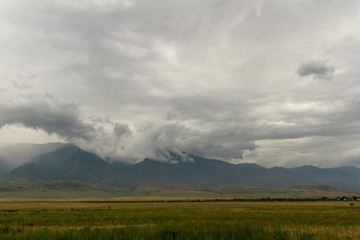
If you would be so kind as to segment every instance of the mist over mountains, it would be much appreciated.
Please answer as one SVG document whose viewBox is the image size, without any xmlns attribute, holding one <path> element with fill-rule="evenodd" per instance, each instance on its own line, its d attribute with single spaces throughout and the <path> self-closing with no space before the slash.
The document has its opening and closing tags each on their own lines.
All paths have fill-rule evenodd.
<svg viewBox="0 0 360 240">
<path fill-rule="evenodd" d="M 193 155 L 187 155 L 188 159 L 184 161 L 183 156 L 171 154 L 171 161 L 165 162 L 147 158 L 137 164 L 128 164 L 104 159 L 90 152 L 85 151 L 74 145 L 68 144 L 53 143 L 42 145 L 24 145 L 23 150 L 16 152 L 16 146 L 9 147 L 0 149 L 0 156 L 9 158 L 7 159 L 0 158 L 0 174 L 3 180 L 12 181 L 40 182 L 57 181 L 79 182 L 89 184 L 103 184 L 115 186 L 137 184 L 175 184 L 205 186 L 245 186 L 283 188 L 302 185 L 327 185 L 339 188 L 360 188 L 360 169 L 350 166 L 334 168 L 320 168 L 308 165 L 294 168 L 286 168 L 280 167 L 266 168 L 256 164 L 233 164 L 214 159 L 208 159 Z M 26 153 L 25 149 L 29 149 L 28 154 L 31 158 L 24 162 L 24 157 Z M 9 161 L 17 160 L 18 166 L 13 162 L 9 166 Z M 14 155 L 11 160 L 11 151 Z"/>
<path fill-rule="evenodd" d="M 10 169 L 14 168 L 29 161 L 31 159 L 42 154 L 54 151 L 68 144 L 57 142 L 53 143 L 37 144 L 25 143 L 21 143 L 4 146 L 0 148 L 0 165 L 2 160 L 7 166 Z"/>
</svg>

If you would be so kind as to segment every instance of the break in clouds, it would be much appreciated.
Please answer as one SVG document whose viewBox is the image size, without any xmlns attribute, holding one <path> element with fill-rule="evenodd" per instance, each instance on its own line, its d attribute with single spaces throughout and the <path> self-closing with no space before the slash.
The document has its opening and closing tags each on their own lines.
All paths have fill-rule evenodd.
<svg viewBox="0 0 360 240">
<path fill-rule="evenodd" d="M 273 1 L 235 0 L 165 1 L 108 0 L 81 1 L 5 0 L 0 3 L 1 48 L 0 65 L 0 142 L 5 143 L 12 135 L 11 129 L 16 127 L 18 142 L 22 142 L 25 133 L 37 136 L 40 131 L 59 141 L 74 143 L 85 149 L 115 160 L 131 162 L 140 161 L 146 157 L 167 161 L 171 153 L 181 154 L 186 161 L 188 153 L 235 162 L 254 162 L 266 166 L 297 166 L 307 164 L 322 166 L 360 165 L 359 131 L 360 123 L 360 97 L 359 67 L 360 35 L 355 27 L 360 25 L 359 5 L 357 1 Z M 48 141 L 46 135 L 41 142 Z M 31 133 L 23 129 L 32 129 Z"/>
</svg>

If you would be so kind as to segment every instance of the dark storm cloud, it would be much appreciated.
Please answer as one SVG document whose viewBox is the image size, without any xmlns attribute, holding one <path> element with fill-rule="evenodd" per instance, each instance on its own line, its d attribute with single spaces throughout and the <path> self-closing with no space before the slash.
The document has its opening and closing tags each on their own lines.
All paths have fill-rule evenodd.
<svg viewBox="0 0 360 240">
<path fill-rule="evenodd" d="M 0 105 L 0 128 L 5 125 L 18 124 L 30 128 L 37 129 L 41 129 L 51 134 L 55 133 L 64 138 L 70 140 L 78 138 L 88 139 L 93 137 L 94 129 L 90 124 L 85 123 L 80 114 L 77 105 L 73 104 L 60 104 L 52 101 L 38 100 L 21 104 L 16 104 L 12 106 Z"/>
<path fill-rule="evenodd" d="M 314 60 L 308 61 L 303 63 L 298 67 L 297 72 L 300 77 L 307 76 L 313 76 L 314 78 L 327 79 L 331 79 L 335 71 L 335 67 L 334 66 L 329 64 L 327 60 L 316 59 Z"/>
</svg>

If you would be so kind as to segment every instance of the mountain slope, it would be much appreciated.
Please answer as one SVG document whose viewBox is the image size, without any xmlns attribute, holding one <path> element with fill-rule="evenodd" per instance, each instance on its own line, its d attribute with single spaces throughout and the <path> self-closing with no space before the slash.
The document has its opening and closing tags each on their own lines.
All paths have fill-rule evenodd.
<svg viewBox="0 0 360 240">
<path fill-rule="evenodd" d="M 11 179 L 17 179 L 19 178 L 34 181 L 34 180 L 47 181 L 53 180 L 70 181 L 77 181 L 87 183 L 112 182 L 113 183 L 124 180 L 110 163 L 92 153 L 84 151 L 77 147 L 72 145 L 69 145 L 50 153 L 43 154 L 34 158 L 29 162 L 17 168 L 10 172 L 9 177 Z"/>
<path fill-rule="evenodd" d="M 67 145 L 68 144 L 55 142 L 55 143 L 38 144 L 22 143 L 16 144 L 0 147 L 0 157 L 7 165 L 10 170 L 30 161 L 33 158 L 42 154 L 52 152 L 57 150 Z"/>
<path fill-rule="evenodd" d="M 268 170 L 255 164 L 234 165 L 220 160 L 206 159 L 196 156 L 192 156 L 193 161 L 186 161 L 188 162 L 179 161 L 176 163 L 171 163 L 161 162 L 150 159 L 146 159 L 139 163 L 132 165 L 119 164 L 114 163 L 118 171 L 125 175 L 131 176 L 136 182 L 143 183 L 158 183 L 179 184 L 202 185 L 248 185 L 248 183 L 252 182 L 245 173 L 251 173 L 257 171 L 261 172 Z"/>
<path fill-rule="evenodd" d="M 178 184 L 201 185 L 245 186 L 270 187 L 290 187 L 298 185 L 329 185 L 342 188 L 360 187 L 360 169 L 355 167 L 327 168 L 323 169 L 311 166 L 306 166 L 298 168 L 288 169 L 280 167 L 276 167 L 268 169 L 255 164 L 231 164 L 219 160 L 207 159 L 196 156 L 192 156 L 194 161 L 171 163 L 165 163 L 149 159 L 146 159 L 142 162 L 132 165 L 121 165 L 117 169 L 125 174 L 127 174 L 140 183 L 161 183 Z"/>
<path fill-rule="evenodd" d="M 0 179 L 4 178 L 7 174 L 10 169 L 7 163 L 0 157 Z"/>
</svg>

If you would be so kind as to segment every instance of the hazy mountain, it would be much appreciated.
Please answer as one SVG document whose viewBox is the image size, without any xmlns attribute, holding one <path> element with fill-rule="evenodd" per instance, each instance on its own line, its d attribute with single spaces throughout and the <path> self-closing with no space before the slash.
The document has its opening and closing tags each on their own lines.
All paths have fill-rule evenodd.
<svg viewBox="0 0 360 240">
<path fill-rule="evenodd" d="M 16 144 L 0 147 L 0 158 L 11 170 L 27 162 L 31 159 L 35 157 L 45 153 L 52 152 L 63 147 L 68 144 L 63 143 L 59 143 L 55 143 L 37 144 L 26 143 L 22 143 Z"/>
<path fill-rule="evenodd" d="M 2 179 L 7 173 L 10 169 L 8 165 L 4 160 L 0 158 L 0 179 Z"/>
<path fill-rule="evenodd" d="M 290 169 L 298 179 L 299 185 L 324 185 L 324 184 L 333 186 L 337 187 L 352 186 L 360 187 L 360 169 L 355 167 L 350 166 L 334 168 L 320 168 L 312 166 L 304 166 L 296 168 Z"/>
<path fill-rule="evenodd" d="M 92 153 L 84 151 L 73 145 L 68 145 L 60 149 L 50 153 L 46 153 L 34 158 L 29 162 L 11 171 L 8 178 L 11 179 L 24 179 L 34 181 L 47 181 L 51 180 L 72 181 L 77 181 L 87 183 L 93 183 L 108 182 L 115 183 L 118 181 L 124 182 L 125 180 L 111 164 L 103 159 Z"/>
<path fill-rule="evenodd" d="M 275 187 L 289 187 L 303 185 L 328 185 L 340 188 L 360 188 L 360 169 L 353 167 L 327 168 L 320 168 L 312 166 L 306 166 L 288 169 L 280 167 L 266 168 L 260 166 L 256 164 L 232 164 L 218 160 L 204 158 L 196 156 L 191 156 L 192 160 L 186 161 L 182 161 L 178 158 L 172 156 L 172 160 L 177 159 L 177 162 L 167 163 L 154 160 L 148 159 L 136 164 L 126 164 L 118 162 L 110 162 L 99 157 L 92 153 L 84 151 L 77 147 L 72 145 L 68 145 L 51 153 L 46 153 L 34 158 L 29 162 L 11 171 L 9 175 L 9 179 L 24 179 L 32 181 L 77 181 L 85 183 L 127 184 L 150 183 L 200 185 Z"/>
</svg>

